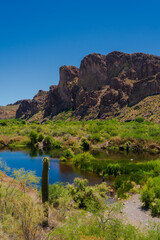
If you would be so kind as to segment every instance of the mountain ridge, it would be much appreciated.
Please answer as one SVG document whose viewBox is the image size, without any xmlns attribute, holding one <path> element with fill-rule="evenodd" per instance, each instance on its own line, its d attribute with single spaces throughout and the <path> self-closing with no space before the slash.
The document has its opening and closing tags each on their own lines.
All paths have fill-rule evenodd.
<svg viewBox="0 0 160 240">
<path fill-rule="evenodd" d="M 32 100 L 22 100 L 16 112 L 16 118 L 31 119 L 38 114 L 40 119 L 39 120 L 54 118 L 59 113 L 72 109 L 72 115 L 78 118 L 93 119 L 97 118 L 104 119 L 115 117 L 119 117 L 124 114 L 126 108 L 130 109 L 137 104 L 144 101 L 145 98 L 152 96 L 156 96 L 160 94 L 160 57 L 142 53 L 135 53 L 131 54 L 115 51 L 105 55 L 94 53 L 88 55 L 83 58 L 80 65 L 80 69 L 74 66 L 61 66 L 59 70 L 60 79 L 58 85 L 51 86 L 48 92 L 41 90 L 36 94 Z"/>
</svg>

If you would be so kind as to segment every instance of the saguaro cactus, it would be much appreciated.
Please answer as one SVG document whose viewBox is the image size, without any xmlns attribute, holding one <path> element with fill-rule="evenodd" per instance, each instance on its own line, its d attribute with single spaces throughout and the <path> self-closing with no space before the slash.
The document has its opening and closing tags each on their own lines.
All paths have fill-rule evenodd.
<svg viewBox="0 0 160 240">
<path fill-rule="evenodd" d="M 44 205 L 45 203 L 45 216 L 47 219 L 47 220 L 43 222 L 43 226 L 45 227 L 48 226 L 48 210 L 47 203 L 49 199 L 49 161 L 50 161 L 48 157 L 44 157 L 43 160 L 43 164 L 42 179 L 42 201 Z"/>
</svg>

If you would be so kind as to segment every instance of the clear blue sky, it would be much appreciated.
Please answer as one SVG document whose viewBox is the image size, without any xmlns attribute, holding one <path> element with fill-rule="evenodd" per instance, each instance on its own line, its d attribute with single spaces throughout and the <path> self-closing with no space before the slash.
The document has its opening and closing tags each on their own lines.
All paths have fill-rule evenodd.
<svg viewBox="0 0 160 240">
<path fill-rule="evenodd" d="M 48 90 L 50 85 L 58 84 L 59 78 L 59 67 L 62 65 L 74 65 L 79 67 L 82 58 L 90 53 L 95 52 L 105 54 L 115 50 L 131 53 L 136 52 L 143 52 L 153 54 L 160 55 L 160 5 L 159 1 L 150 1 L 136 0 L 132 1 L 114 0 L 79 1 L 73 0 L 64 1 L 44 0 L 1 0 L 0 3 L 0 105 L 5 105 L 20 99 L 31 98 L 36 94 L 39 89 Z"/>
</svg>

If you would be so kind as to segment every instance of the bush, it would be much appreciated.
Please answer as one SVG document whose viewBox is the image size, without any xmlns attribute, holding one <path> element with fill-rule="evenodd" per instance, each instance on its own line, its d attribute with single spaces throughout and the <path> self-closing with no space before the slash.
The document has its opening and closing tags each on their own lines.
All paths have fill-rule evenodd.
<svg viewBox="0 0 160 240">
<path fill-rule="evenodd" d="M 160 216 L 160 199 L 154 199 L 154 200 L 151 205 L 151 212 L 153 216 Z"/>
<path fill-rule="evenodd" d="M 43 143 L 43 147 L 46 149 L 51 149 L 53 141 L 52 137 L 50 136 L 46 136 Z"/>
<path fill-rule="evenodd" d="M 38 203 L 29 196 L 24 190 L 25 188 L 28 192 L 28 188 L 26 188 L 26 184 L 29 183 L 29 185 L 34 182 L 35 178 L 34 174 L 19 170 L 16 173 L 16 180 L 8 178 L 5 182 L 1 181 L 0 188 L 0 239 L 28 239 L 32 240 L 36 239 L 40 239 L 42 232 L 41 224 L 44 218 L 43 206 Z M 5 238 L 1 231 L 1 226 L 3 231 L 9 235 L 9 238 Z"/>
<path fill-rule="evenodd" d="M 101 185 L 93 187 L 87 186 L 88 182 L 86 179 L 76 178 L 75 179 L 73 184 L 69 184 L 67 185 L 67 189 L 69 193 L 72 197 L 78 208 L 92 210 L 90 211 L 95 210 L 93 211 L 100 209 L 105 203 L 105 199 L 107 199 L 107 195 L 108 188 L 106 184 L 104 183 L 101 184 L 103 185 L 101 188 Z"/>
<path fill-rule="evenodd" d="M 85 152 L 87 153 L 78 154 L 74 156 L 73 160 L 72 164 L 73 162 L 73 165 L 79 167 L 80 169 L 89 170 L 93 171 L 94 161 L 95 163 L 95 159 L 89 152 Z"/>
<path fill-rule="evenodd" d="M 89 151 L 90 145 L 89 147 L 89 142 L 84 138 L 82 138 L 81 143 L 81 147 L 83 151 Z"/>
<path fill-rule="evenodd" d="M 42 142 L 43 138 L 44 140 L 44 135 L 42 134 L 40 134 L 38 138 L 38 142 Z"/>
<path fill-rule="evenodd" d="M 143 205 L 148 208 L 152 205 L 151 204 L 153 201 L 155 197 L 155 193 L 154 193 L 153 189 L 149 189 L 148 186 L 145 185 L 143 188 L 142 192 L 141 193 L 141 201 L 145 204 Z"/>
<path fill-rule="evenodd" d="M 31 145 L 35 145 L 37 143 L 38 139 L 38 133 L 34 131 L 31 131 L 29 135 L 31 143 Z"/>
<path fill-rule="evenodd" d="M 133 185 L 131 181 L 129 180 L 124 182 L 123 182 L 121 186 L 118 188 L 117 193 L 118 197 L 120 198 L 124 198 L 124 199 L 129 197 L 129 193 L 130 191 L 133 187 Z"/>
<path fill-rule="evenodd" d="M 73 156 L 72 152 L 68 149 L 64 151 L 63 156 L 63 158 L 64 156 L 67 160 L 72 158 Z"/>
<path fill-rule="evenodd" d="M 56 149 L 60 149 L 61 147 L 61 142 L 57 140 L 53 140 L 52 145 L 53 148 Z"/>
<path fill-rule="evenodd" d="M 150 178 L 148 179 L 146 184 L 144 186 L 141 193 L 141 200 L 146 207 L 151 209 L 152 214 L 155 215 L 160 215 L 160 176 L 152 178 Z"/>
<path fill-rule="evenodd" d="M 65 188 L 63 184 L 59 183 L 51 185 L 49 187 L 49 203 L 53 205 L 55 207 L 57 207 L 59 205 L 59 201 L 58 199 L 63 196 L 64 196 Z"/>
<path fill-rule="evenodd" d="M 93 133 L 90 137 L 89 139 L 93 142 L 95 143 L 98 142 L 102 142 L 102 139 L 100 134 L 98 133 Z"/>
<path fill-rule="evenodd" d="M 7 120 L 0 120 L 0 125 L 3 126 L 7 126 Z"/>
<path fill-rule="evenodd" d="M 144 118 L 142 117 L 136 117 L 135 121 L 139 123 L 140 123 L 144 122 Z"/>
</svg>

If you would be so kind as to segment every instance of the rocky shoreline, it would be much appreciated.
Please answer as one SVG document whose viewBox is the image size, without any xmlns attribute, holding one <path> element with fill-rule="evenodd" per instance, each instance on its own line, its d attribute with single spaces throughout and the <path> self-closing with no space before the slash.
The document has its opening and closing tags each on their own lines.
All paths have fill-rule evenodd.
<svg viewBox="0 0 160 240">
<path fill-rule="evenodd" d="M 160 218 L 156 217 L 152 217 L 150 210 L 144 208 L 142 203 L 139 198 L 140 198 L 140 195 L 138 194 L 134 194 L 127 200 L 123 201 L 124 208 L 123 209 L 123 216 L 126 222 L 136 226 L 145 227 L 155 223 L 160 223 Z"/>
</svg>

